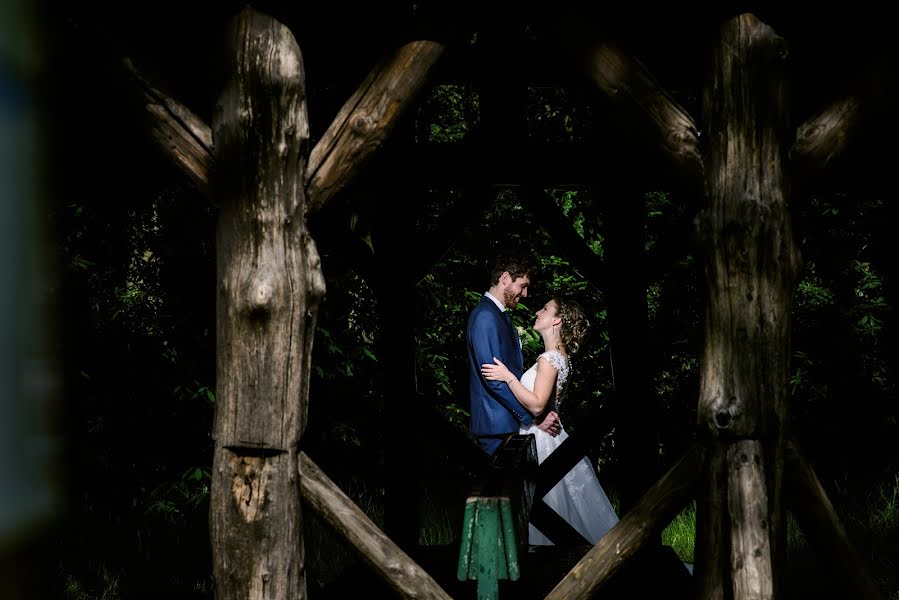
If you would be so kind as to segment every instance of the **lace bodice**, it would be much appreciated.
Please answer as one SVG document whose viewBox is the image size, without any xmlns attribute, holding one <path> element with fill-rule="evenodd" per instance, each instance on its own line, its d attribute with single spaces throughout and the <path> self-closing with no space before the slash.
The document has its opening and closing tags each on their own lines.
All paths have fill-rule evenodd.
<svg viewBox="0 0 899 600">
<path fill-rule="evenodd" d="M 528 390 L 533 391 L 538 367 L 538 363 L 540 358 L 547 360 L 558 372 L 557 376 L 555 402 L 555 409 L 558 410 L 563 389 L 570 373 L 570 363 L 567 357 L 557 350 L 551 350 L 540 354 L 537 361 L 521 376 L 521 382 Z"/>
</svg>

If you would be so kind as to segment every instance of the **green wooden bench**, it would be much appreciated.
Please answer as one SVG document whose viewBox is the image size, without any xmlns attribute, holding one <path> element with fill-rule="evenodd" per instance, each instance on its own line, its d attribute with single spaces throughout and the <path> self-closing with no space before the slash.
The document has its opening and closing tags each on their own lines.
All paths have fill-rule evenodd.
<svg viewBox="0 0 899 600">
<path fill-rule="evenodd" d="M 479 600 L 497 599 L 500 580 L 518 580 L 520 576 L 519 555 L 525 550 L 527 543 L 528 518 L 534 498 L 537 460 L 534 436 L 513 434 L 506 439 L 488 466 L 486 472 L 475 483 L 466 501 L 457 573 L 459 581 L 477 580 L 477 596 Z"/>
</svg>

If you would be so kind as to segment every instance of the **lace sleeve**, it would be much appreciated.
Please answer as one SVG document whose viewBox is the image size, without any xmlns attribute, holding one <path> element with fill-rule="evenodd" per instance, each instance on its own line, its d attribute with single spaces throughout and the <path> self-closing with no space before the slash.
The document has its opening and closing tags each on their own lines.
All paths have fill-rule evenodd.
<svg viewBox="0 0 899 600">
<path fill-rule="evenodd" d="M 557 384 L 557 389 L 561 390 L 568 377 L 569 371 L 569 364 L 567 358 L 559 352 L 554 350 L 550 350 L 540 355 L 540 358 L 544 359 L 556 369 L 558 373 Z"/>
</svg>

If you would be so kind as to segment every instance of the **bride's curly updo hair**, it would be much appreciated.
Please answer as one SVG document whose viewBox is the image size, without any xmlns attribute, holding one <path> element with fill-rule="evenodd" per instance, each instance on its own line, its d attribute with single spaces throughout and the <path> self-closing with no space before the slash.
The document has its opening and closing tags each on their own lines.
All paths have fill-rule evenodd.
<svg viewBox="0 0 899 600">
<path fill-rule="evenodd" d="M 587 332 L 589 323 L 584 312 L 578 303 L 574 300 L 556 297 L 552 299 L 556 303 L 557 309 L 557 316 L 561 318 L 561 324 L 559 332 L 561 340 L 569 354 L 575 354 L 579 349 L 581 343 Z"/>
</svg>

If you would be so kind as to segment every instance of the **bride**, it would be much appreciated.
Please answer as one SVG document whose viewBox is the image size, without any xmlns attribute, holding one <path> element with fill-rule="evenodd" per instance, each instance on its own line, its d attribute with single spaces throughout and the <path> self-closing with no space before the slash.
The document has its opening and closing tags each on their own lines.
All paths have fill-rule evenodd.
<svg viewBox="0 0 899 600">
<path fill-rule="evenodd" d="M 518 380 L 501 361 L 494 357 L 494 364 L 482 364 L 482 373 L 486 379 L 505 381 L 521 404 L 536 417 L 548 408 L 559 412 L 561 399 L 571 371 L 570 355 L 577 351 L 589 324 L 583 312 L 576 302 L 553 297 L 537 312 L 533 329 L 542 335 L 544 350 L 533 366 Z M 589 459 L 585 457 L 544 496 L 544 501 L 582 535 L 594 544 L 618 522 L 618 517 L 601 486 Z M 542 463 L 569 435 L 564 430 L 555 438 L 534 426 L 520 431 L 535 434 L 538 462 Z M 529 545 L 550 545 L 554 543 L 533 525 L 529 523 Z"/>
</svg>

